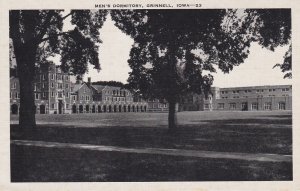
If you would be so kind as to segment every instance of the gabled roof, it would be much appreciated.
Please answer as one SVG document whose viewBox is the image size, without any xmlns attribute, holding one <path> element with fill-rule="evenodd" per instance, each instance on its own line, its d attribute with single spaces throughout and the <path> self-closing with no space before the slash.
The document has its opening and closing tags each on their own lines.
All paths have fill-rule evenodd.
<svg viewBox="0 0 300 191">
<path fill-rule="evenodd" d="M 107 86 L 101 85 L 91 85 L 92 89 L 93 88 L 99 93 Z"/>
<path fill-rule="evenodd" d="M 83 84 L 75 84 L 73 90 L 73 92 L 76 92 L 84 86 L 84 85 L 88 87 L 86 83 L 81 83 Z"/>
</svg>

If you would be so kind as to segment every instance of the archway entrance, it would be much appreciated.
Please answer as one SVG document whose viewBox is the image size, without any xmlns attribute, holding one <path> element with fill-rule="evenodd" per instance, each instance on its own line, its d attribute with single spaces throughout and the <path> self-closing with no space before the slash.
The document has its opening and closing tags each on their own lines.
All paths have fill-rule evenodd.
<svg viewBox="0 0 300 191">
<path fill-rule="evenodd" d="M 89 113 L 89 109 L 90 109 L 89 105 L 86 105 L 86 113 Z"/>
<path fill-rule="evenodd" d="M 131 110 L 131 106 L 129 104 L 128 108 L 128 112 L 132 111 Z"/>
<path fill-rule="evenodd" d="M 62 114 L 63 112 L 63 104 L 62 100 L 59 100 L 58 104 L 59 114 Z"/>
<path fill-rule="evenodd" d="M 96 108 L 94 104 L 92 107 L 92 113 L 95 113 L 96 112 Z"/>
<path fill-rule="evenodd" d="M 107 108 L 105 104 L 103 107 L 103 111 L 106 112 L 107 112 Z"/>
<path fill-rule="evenodd" d="M 73 105 L 72 108 L 72 113 L 77 113 L 77 109 L 76 105 Z"/>
<path fill-rule="evenodd" d="M 79 108 L 79 113 L 83 113 L 83 105 L 80 105 Z"/>
<path fill-rule="evenodd" d="M 98 109 L 98 113 L 102 112 L 101 107 L 99 104 Z"/>
<path fill-rule="evenodd" d="M 109 112 L 112 112 L 112 108 L 110 104 L 109 107 Z"/>
<path fill-rule="evenodd" d="M 119 105 L 119 112 L 122 112 L 122 107 L 123 106 Z"/>
<path fill-rule="evenodd" d="M 118 106 L 114 105 L 114 110 L 113 108 L 114 112 L 117 112 L 117 107 Z"/>
<path fill-rule="evenodd" d="M 45 105 L 40 105 L 40 114 L 45 114 L 46 113 L 46 109 Z"/>
<path fill-rule="evenodd" d="M 18 105 L 17 104 L 13 104 L 12 106 L 11 104 L 11 113 L 14 114 L 18 114 Z"/>
</svg>

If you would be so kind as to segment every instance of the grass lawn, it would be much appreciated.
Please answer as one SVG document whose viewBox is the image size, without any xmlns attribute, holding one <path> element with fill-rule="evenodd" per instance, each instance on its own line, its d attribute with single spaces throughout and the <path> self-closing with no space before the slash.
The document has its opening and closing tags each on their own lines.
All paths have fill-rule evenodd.
<svg viewBox="0 0 300 191">
<path fill-rule="evenodd" d="M 179 112 L 178 117 L 179 131 L 171 136 L 167 129 L 167 113 L 116 113 L 69 115 L 37 115 L 38 130 L 33 134 L 19 136 L 19 129 L 17 123 L 17 116 L 11 116 L 11 139 L 33 140 L 118 146 L 132 148 L 170 148 L 193 150 L 251 153 L 264 153 L 292 155 L 292 119 L 291 112 Z M 76 149 L 39 148 L 11 145 L 11 154 L 12 181 L 157 181 L 180 180 L 184 181 L 225 180 L 292 180 L 292 163 L 286 162 L 263 162 L 222 159 L 212 159 L 172 156 L 110 152 L 85 151 Z"/>
</svg>

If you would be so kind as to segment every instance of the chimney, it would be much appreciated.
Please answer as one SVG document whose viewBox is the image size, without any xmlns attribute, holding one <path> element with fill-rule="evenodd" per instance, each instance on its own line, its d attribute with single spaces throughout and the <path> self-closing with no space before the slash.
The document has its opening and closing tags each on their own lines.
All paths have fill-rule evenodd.
<svg viewBox="0 0 300 191">
<path fill-rule="evenodd" d="M 91 84 L 91 77 L 88 77 L 88 80 L 87 85 L 90 86 Z"/>
</svg>

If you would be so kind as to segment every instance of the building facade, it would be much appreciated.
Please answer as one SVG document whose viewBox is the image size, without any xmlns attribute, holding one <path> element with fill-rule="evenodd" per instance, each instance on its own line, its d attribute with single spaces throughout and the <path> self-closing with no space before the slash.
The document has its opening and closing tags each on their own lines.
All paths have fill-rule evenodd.
<svg viewBox="0 0 300 191">
<path fill-rule="evenodd" d="M 69 75 L 61 71 L 59 67 L 52 65 L 42 66 L 36 71 L 36 76 L 34 86 L 34 91 L 36 111 L 37 114 L 61 114 L 84 113 L 121 112 L 168 112 L 169 106 L 165 100 L 157 99 L 149 99 L 146 101 L 139 97 L 135 97 L 129 90 L 120 87 L 97 85 L 92 85 L 90 77 L 87 82 L 80 82 L 76 83 L 71 80 Z M 211 92 L 206 98 L 204 95 L 190 94 L 183 96 L 177 105 L 175 110 L 182 111 L 255 111 L 262 110 L 266 111 L 273 110 L 292 110 L 292 85 L 276 85 L 274 86 L 260 86 L 242 87 L 224 88 L 212 87 Z M 10 98 L 11 114 L 19 114 L 20 89 L 18 77 L 10 77 Z"/>
<path fill-rule="evenodd" d="M 42 66 L 37 70 L 34 85 L 34 90 L 36 114 L 61 114 L 84 113 L 118 112 L 144 112 L 148 111 L 148 103 L 139 98 L 135 98 L 131 92 L 123 88 L 117 87 L 96 85 L 92 85 L 90 79 L 87 83 L 83 82 L 76 83 L 72 82 L 69 75 L 61 71 L 59 67 L 52 65 Z M 19 79 L 16 77 L 10 77 L 10 104 L 11 108 L 10 110 L 11 114 L 18 114 L 20 105 L 20 90 Z"/>
<path fill-rule="evenodd" d="M 212 111 L 216 110 L 221 111 L 253 111 L 288 110 L 292 110 L 292 85 L 275 85 L 271 86 L 261 86 L 241 87 L 225 88 L 211 87 L 211 93 L 206 97 L 203 95 L 189 95 L 183 98 L 182 99 L 179 104 L 179 111 Z"/>
</svg>

